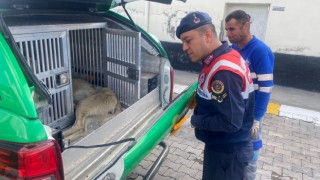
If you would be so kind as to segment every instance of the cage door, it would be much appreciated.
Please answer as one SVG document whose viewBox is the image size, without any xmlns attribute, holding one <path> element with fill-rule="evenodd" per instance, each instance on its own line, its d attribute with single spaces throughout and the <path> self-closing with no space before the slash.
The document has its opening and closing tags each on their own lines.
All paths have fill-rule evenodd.
<svg viewBox="0 0 320 180">
<path fill-rule="evenodd" d="M 116 29 L 106 29 L 106 34 L 105 49 L 103 63 L 103 68 L 105 72 L 105 84 L 115 92 L 120 100 L 121 104 L 125 107 L 128 107 L 139 99 L 140 99 L 140 88 L 141 66 L 141 36 L 140 32 L 134 32 Z"/>
<path fill-rule="evenodd" d="M 71 88 L 69 80 L 71 79 L 69 60 L 68 56 L 67 33 L 66 31 L 58 31 L 56 32 L 47 32 L 31 33 L 13 34 L 16 43 L 28 64 L 39 80 L 43 81 L 52 94 L 53 106 L 43 112 L 39 112 L 39 119 L 45 124 L 55 128 L 64 128 L 73 123 L 73 108 Z M 35 30 L 38 27 L 34 27 Z"/>
</svg>

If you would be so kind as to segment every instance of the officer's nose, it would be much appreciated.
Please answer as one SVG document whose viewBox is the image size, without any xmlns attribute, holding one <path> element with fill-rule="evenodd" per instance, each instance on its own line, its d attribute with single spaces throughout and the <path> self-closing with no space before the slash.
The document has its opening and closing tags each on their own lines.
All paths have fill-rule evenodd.
<svg viewBox="0 0 320 180">
<path fill-rule="evenodd" d="M 185 53 L 188 49 L 188 45 L 186 43 L 182 43 L 182 48 Z"/>
</svg>

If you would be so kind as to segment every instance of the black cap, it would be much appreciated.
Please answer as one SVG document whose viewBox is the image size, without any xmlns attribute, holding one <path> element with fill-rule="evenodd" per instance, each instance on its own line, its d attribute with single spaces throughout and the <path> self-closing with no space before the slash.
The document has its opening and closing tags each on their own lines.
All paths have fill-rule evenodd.
<svg viewBox="0 0 320 180">
<path fill-rule="evenodd" d="M 180 35 L 185 32 L 195 29 L 203 25 L 208 24 L 212 24 L 212 19 L 207 13 L 203 12 L 195 11 L 196 12 L 192 12 L 185 16 L 181 21 L 176 31 L 176 35 L 180 40 Z"/>
</svg>

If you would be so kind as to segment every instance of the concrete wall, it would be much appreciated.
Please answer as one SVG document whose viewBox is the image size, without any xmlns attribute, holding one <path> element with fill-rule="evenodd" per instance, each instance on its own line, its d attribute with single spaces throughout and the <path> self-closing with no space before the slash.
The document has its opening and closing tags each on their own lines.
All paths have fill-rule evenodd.
<svg viewBox="0 0 320 180">
<path fill-rule="evenodd" d="M 170 5 L 165 5 L 140 1 L 128 4 L 127 8 L 134 21 L 149 32 L 157 36 L 168 53 L 172 65 L 175 69 L 199 72 L 201 65 L 191 63 L 186 55 L 181 50 L 181 42 L 175 35 L 175 31 L 180 21 L 187 13 L 198 10 L 206 12 L 210 14 L 216 27 L 218 35 L 224 32 L 224 18 L 229 5 L 267 5 L 269 9 L 264 36 L 264 41 L 270 46 L 276 57 L 274 73 L 275 84 L 313 91 L 320 92 L 320 46 L 315 44 L 320 42 L 320 13 L 318 12 L 320 7 L 320 0 L 223 0 L 189 0 L 185 3 L 176 0 Z M 114 11 L 124 14 L 122 8 L 116 8 Z"/>
<path fill-rule="evenodd" d="M 275 53 L 293 54 L 320 57 L 320 47 L 315 45 L 315 42 L 320 42 L 320 15 L 319 11 L 320 5 L 320 0 L 235 0 L 189 0 L 185 3 L 176 0 L 170 5 L 164 5 L 157 3 L 152 3 L 141 1 L 134 2 L 127 5 L 128 10 L 135 21 L 137 23 L 146 29 L 151 33 L 156 35 L 161 41 L 172 42 L 181 42 L 175 36 L 175 30 L 181 18 L 191 11 L 199 10 L 209 13 L 213 18 L 213 22 L 216 26 L 218 34 L 224 29 L 222 26 L 225 14 L 225 8 L 227 3 L 237 4 L 241 4 L 245 3 L 250 4 L 266 4 L 270 5 L 268 22 L 265 37 L 265 41 L 272 49 Z M 114 11 L 121 12 L 122 8 L 118 8 Z"/>
</svg>

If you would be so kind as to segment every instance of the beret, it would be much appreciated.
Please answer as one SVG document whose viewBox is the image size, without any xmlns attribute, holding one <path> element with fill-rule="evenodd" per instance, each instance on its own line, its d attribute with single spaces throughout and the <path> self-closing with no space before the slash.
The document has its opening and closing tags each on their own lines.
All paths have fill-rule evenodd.
<svg viewBox="0 0 320 180">
<path fill-rule="evenodd" d="M 212 24 L 212 19 L 207 13 L 203 12 L 196 11 L 188 14 L 183 18 L 181 19 L 180 24 L 177 28 L 176 32 L 176 36 L 180 39 L 180 35 L 185 32 L 195 29 L 203 25 L 208 24 Z"/>
</svg>

